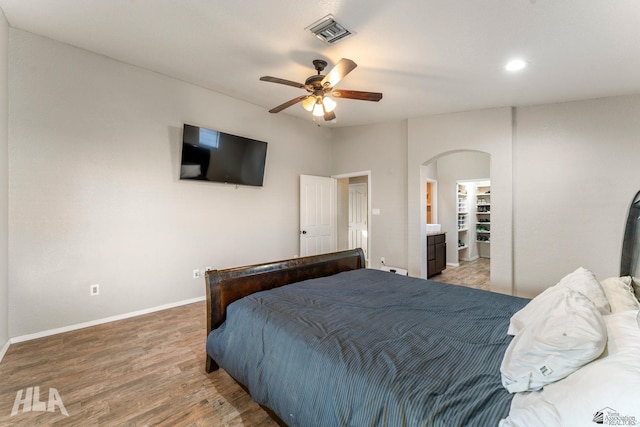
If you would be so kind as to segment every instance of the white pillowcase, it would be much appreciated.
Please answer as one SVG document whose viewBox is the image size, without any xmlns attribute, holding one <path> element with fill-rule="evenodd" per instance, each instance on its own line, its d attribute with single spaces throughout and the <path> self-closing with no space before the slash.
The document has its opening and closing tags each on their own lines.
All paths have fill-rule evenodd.
<svg viewBox="0 0 640 427">
<path fill-rule="evenodd" d="M 636 310 L 640 309 L 640 303 L 636 298 L 632 284 L 632 280 L 630 276 L 624 277 L 614 277 L 606 279 L 600 282 L 601 285 L 610 304 L 612 313 L 618 313 L 623 311 Z"/>
<path fill-rule="evenodd" d="M 610 314 L 610 306 L 603 289 L 593 273 L 585 268 L 581 267 L 564 277 L 555 285 L 547 289 L 532 300 L 522 309 L 513 315 L 510 321 L 508 332 L 509 335 L 515 335 L 527 325 L 534 322 L 538 319 L 544 317 L 550 305 L 555 301 L 557 297 L 555 293 L 565 288 L 571 289 L 590 299 L 601 314 Z"/>
<path fill-rule="evenodd" d="M 538 390 L 565 377 L 602 354 L 607 341 L 606 327 L 601 314 L 589 298 L 569 287 L 563 287 L 553 292 L 553 300 L 547 300 L 546 312 L 534 319 L 517 333 L 505 352 L 500 370 L 503 384 L 508 391 L 512 393 L 530 390 Z"/>
<path fill-rule="evenodd" d="M 596 426 L 593 418 L 601 412 L 604 417 L 604 425 L 621 424 L 620 420 L 625 417 L 628 422 L 634 417 L 636 423 L 640 423 L 640 406 L 637 401 L 640 394 L 640 331 L 639 323 L 640 311 L 626 311 L 604 317 L 609 339 L 607 346 L 608 355 L 590 363 L 566 378 L 546 386 L 541 391 L 520 393 L 516 394 L 512 401 L 509 417 L 499 423 L 501 427 L 526 426 Z"/>
</svg>

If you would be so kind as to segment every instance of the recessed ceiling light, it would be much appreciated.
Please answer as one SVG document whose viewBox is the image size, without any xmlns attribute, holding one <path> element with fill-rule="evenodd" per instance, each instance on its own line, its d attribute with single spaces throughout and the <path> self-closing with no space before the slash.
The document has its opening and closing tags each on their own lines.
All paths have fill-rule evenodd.
<svg viewBox="0 0 640 427">
<path fill-rule="evenodd" d="M 527 62 L 521 59 L 513 59 L 508 62 L 505 66 L 505 70 L 513 72 L 514 71 L 518 71 L 523 69 L 527 66 Z"/>
</svg>

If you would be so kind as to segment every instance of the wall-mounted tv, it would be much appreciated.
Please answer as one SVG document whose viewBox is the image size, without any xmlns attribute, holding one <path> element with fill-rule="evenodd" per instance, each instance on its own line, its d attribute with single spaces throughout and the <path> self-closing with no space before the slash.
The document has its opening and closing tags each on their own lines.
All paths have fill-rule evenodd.
<svg viewBox="0 0 640 427">
<path fill-rule="evenodd" d="M 264 175 L 266 159 L 267 143 L 214 130 L 196 126 L 184 124 L 181 163 L 180 180 L 197 180 L 253 186 L 262 186 Z"/>
</svg>

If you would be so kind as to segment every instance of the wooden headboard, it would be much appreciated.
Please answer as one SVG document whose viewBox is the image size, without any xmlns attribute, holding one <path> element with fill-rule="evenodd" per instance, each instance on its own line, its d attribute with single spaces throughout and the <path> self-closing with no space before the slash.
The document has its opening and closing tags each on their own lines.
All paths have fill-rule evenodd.
<svg viewBox="0 0 640 427">
<path fill-rule="evenodd" d="M 250 294 L 309 279 L 328 276 L 341 272 L 365 267 L 365 258 L 362 249 L 350 250 L 318 255 L 296 258 L 280 261 L 222 270 L 211 270 L 206 272 L 207 318 L 207 336 L 214 329 L 220 326 L 226 318 L 226 307 L 233 302 Z M 218 368 L 214 361 L 207 354 L 206 371 L 210 372 Z"/>
<path fill-rule="evenodd" d="M 620 270 L 620 276 L 627 276 L 640 277 L 639 259 L 640 257 L 640 192 L 638 192 L 632 200 L 628 212 L 623 241 Z"/>
</svg>

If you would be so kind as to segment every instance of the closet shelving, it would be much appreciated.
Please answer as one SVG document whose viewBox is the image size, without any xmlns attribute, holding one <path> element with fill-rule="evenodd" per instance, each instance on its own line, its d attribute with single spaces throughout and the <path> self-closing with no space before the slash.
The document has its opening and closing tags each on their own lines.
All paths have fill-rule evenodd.
<svg viewBox="0 0 640 427">
<path fill-rule="evenodd" d="M 479 245 L 478 252 L 481 257 L 489 258 L 489 247 L 491 240 L 491 187 L 488 185 L 478 185 L 476 188 L 476 241 Z M 482 247 L 486 245 L 486 249 Z"/>
<path fill-rule="evenodd" d="M 468 194 L 466 186 L 458 183 L 457 188 L 457 210 L 458 220 L 457 224 L 458 238 L 458 250 L 461 251 L 469 247 L 469 238 L 468 234 L 469 228 L 469 205 Z"/>
</svg>

